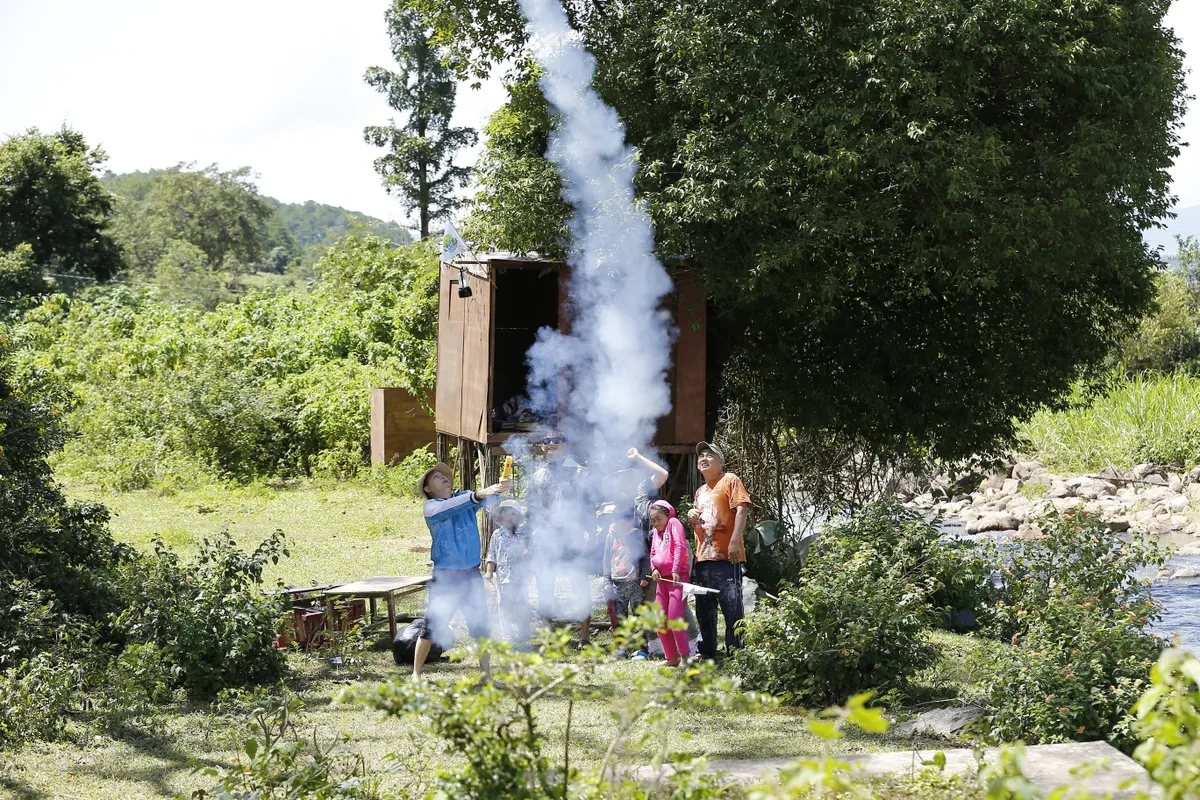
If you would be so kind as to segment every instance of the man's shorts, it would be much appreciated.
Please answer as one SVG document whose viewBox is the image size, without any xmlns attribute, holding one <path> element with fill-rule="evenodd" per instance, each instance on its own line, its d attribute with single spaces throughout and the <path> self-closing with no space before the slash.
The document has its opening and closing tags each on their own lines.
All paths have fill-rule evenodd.
<svg viewBox="0 0 1200 800">
<path fill-rule="evenodd" d="M 449 625 L 456 613 L 462 611 L 471 637 L 476 639 L 490 637 L 489 609 L 481 573 L 478 568 L 462 569 L 434 569 L 432 573 L 432 580 L 427 584 L 428 604 L 426 615 L 426 629 L 422 638 L 428 638 L 444 650 L 450 649 L 455 643 L 456 637 Z"/>
</svg>

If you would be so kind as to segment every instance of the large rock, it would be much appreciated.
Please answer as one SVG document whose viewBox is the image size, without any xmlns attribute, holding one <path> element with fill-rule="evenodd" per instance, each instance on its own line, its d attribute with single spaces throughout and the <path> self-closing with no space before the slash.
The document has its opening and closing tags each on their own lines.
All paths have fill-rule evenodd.
<svg viewBox="0 0 1200 800">
<path fill-rule="evenodd" d="M 1166 483 L 1165 476 L 1167 473 L 1167 468 L 1161 465 L 1149 463 L 1143 463 L 1135 466 L 1130 473 L 1130 477 L 1141 480 L 1145 480 L 1150 476 L 1155 475 L 1163 478 L 1163 483 Z"/>
<path fill-rule="evenodd" d="M 1016 495 L 1023 483 L 1018 479 L 1009 478 L 1005 481 L 1001 488 L 1002 492 L 1009 495 Z"/>
<path fill-rule="evenodd" d="M 1066 485 L 1070 488 L 1073 489 L 1075 496 L 1093 500 L 1102 497 L 1115 495 L 1116 491 L 1116 487 L 1108 482 L 1096 479 L 1086 478 L 1071 486 L 1070 482 Z"/>
<path fill-rule="evenodd" d="M 1144 484 L 1155 485 L 1169 488 L 1169 482 L 1168 478 L 1160 474 L 1155 473 L 1145 476 L 1142 480 Z"/>
<path fill-rule="evenodd" d="M 1173 473 L 1168 475 L 1167 479 L 1168 481 L 1168 487 L 1172 492 L 1179 493 L 1183 491 L 1184 485 L 1181 476 Z"/>
<path fill-rule="evenodd" d="M 1107 520 L 1106 524 L 1110 532 L 1119 533 L 1130 531 L 1130 522 L 1128 518 L 1122 516 L 1118 516 Z"/>
<path fill-rule="evenodd" d="M 988 474 L 979 485 L 979 490 L 985 492 L 989 489 L 998 490 L 1002 488 L 1008 479 L 1007 471 L 997 471 Z"/>
<path fill-rule="evenodd" d="M 1101 479 L 1110 481 L 1119 482 L 1124 480 L 1127 476 L 1115 466 L 1109 465 L 1100 471 L 1099 476 Z"/>
<path fill-rule="evenodd" d="M 919 716 L 898 726 L 895 731 L 898 735 L 911 737 L 920 736 L 948 739 L 957 738 L 970 725 L 985 714 L 981 708 L 969 706 L 965 707 L 938 709 L 920 714 Z"/>
<path fill-rule="evenodd" d="M 1189 508 L 1190 503 L 1187 497 L 1176 494 L 1168 497 L 1163 500 L 1161 504 L 1163 507 L 1176 514 Z"/>
<path fill-rule="evenodd" d="M 1041 462 L 1035 461 L 1019 461 L 1013 466 L 1011 474 L 1013 478 L 1024 481 L 1028 480 L 1034 475 L 1040 472 L 1044 471 L 1044 466 Z"/>
<path fill-rule="evenodd" d="M 1200 483 L 1200 466 L 1197 466 L 1186 473 L 1183 477 L 1183 481 L 1185 485 L 1189 485 L 1197 483 Z"/>
<path fill-rule="evenodd" d="M 1048 495 L 1051 499 L 1061 499 L 1074 497 L 1074 490 L 1065 484 L 1058 484 L 1050 488 Z"/>
<path fill-rule="evenodd" d="M 1165 486 L 1154 486 L 1146 489 L 1138 498 L 1147 503 L 1158 503 L 1165 500 L 1172 495 L 1169 489 Z"/>
<path fill-rule="evenodd" d="M 966 534 L 974 534 L 995 531 L 1010 531 L 1019 529 L 1020 521 L 1013 515 L 1007 512 L 988 513 L 978 519 L 970 522 L 965 527 Z"/>
<path fill-rule="evenodd" d="M 1192 556 L 1200 556 L 1200 542 L 1191 542 L 1180 547 L 1177 551 L 1177 555 Z"/>
<path fill-rule="evenodd" d="M 1171 579 L 1187 579 L 1200 577 L 1200 569 L 1190 566 L 1185 566 L 1171 575 Z"/>
</svg>

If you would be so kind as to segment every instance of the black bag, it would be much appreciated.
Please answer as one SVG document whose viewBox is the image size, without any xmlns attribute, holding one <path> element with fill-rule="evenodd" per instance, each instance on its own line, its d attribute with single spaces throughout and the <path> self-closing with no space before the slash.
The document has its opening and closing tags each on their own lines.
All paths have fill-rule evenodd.
<svg viewBox="0 0 1200 800">
<path fill-rule="evenodd" d="M 392 652 L 395 663 L 400 666 L 413 664 L 415 647 L 418 639 L 427 636 L 427 627 L 425 619 L 421 618 L 410 623 L 405 627 L 398 631 L 392 645 Z M 441 657 L 443 650 L 435 643 L 431 642 L 431 648 L 426 660 L 428 662 L 435 661 Z"/>
</svg>

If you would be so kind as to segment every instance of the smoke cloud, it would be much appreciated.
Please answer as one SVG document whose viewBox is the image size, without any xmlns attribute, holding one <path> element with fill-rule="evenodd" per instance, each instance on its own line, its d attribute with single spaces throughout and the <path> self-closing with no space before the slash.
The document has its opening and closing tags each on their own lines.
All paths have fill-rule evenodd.
<svg viewBox="0 0 1200 800">
<path fill-rule="evenodd" d="M 569 333 L 543 328 L 528 353 L 528 392 L 534 406 L 557 419 L 571 456 L 586 464 L 585 470 L 556 467 L 538 483 L 538 462 L 529 462 L 535 471 L 527 501 L 534 538 L 534 567 L 539 575 L 539 597 L 545 592 L 545 576 L 549 571 L 567 579 L 576 600 L 552 607 L 554 615 L 579 618 L 588 573 L 598 573 L 604 534 L 597 535 L 597 502 L 615 500 L 624 509 L 632 509 L 633 485 L 616 492 L 605 474 L 631 466 L 625 452 L 633 446 L 652 457 L 651 443 L 657 420 L 671 410 L 667 375 L 674 332 L 669 314 L 660 311 L 661 299 L 673 290 L 670 278 L 654 255 L 654 231 L 648 216 L 635 200 L 633 182 L 637 167 L 634 150 L 626 145 L 622 123 L 591 86 L 596 64 L 556 0 L 521 0 L 520 5 L 529 25 L 532 53 L 542 70 L 541 88 L 560 119 L 546 154 L 563 175 L 564 197 L 574 210 L 570 223 Z M 529 443 L 517 441 L 511 450 L 527 453 Z"/>
</svg>

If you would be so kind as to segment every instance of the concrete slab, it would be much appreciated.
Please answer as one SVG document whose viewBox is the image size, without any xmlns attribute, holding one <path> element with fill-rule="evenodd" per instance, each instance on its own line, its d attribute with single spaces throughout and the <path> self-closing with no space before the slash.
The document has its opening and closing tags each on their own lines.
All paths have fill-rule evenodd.
<svg viewBox="0 0 1200 800">
<path fill-rule="evenodd" d="M 1152 797 L 1161 797 L 1161 791 L 1151 783 L 1144 769 L 1131 759 L 1104 742 L 1093 742 L 1033 746 L 1027 747 L 1025 775 L 1035 784 L 1041 797 L 1060 787 L 1086 790 L 1099 797 L 1128 798 L 1136 796 L 1139 791 Z M 921 770 L 923 761 L 930 761 L 938 751 L 946 756 L 946 772 L 957 774 L 973 772 L 978 768 L 974 752 L 968 748 L 877 753 L 859 756 L 848 755 L 840 758 L 853 765 L 855 775 L 878 776 Z M 707 763 L 710 771 L 723 773 L 729 780 L 747 784 L 772 781 L 794 759 L 770 758 L 768 759 L 720 760 Z M 1098 767 L 1089 776 L 1074 776 L 1071 771 L 1083 766 Z M 635 770 L 636 777 L 647 780 L 654 776 L 649 767 Z M 985 760 L 994 761 L 999 748 L 988 748 L 983 751 Z"/>
</svg>

